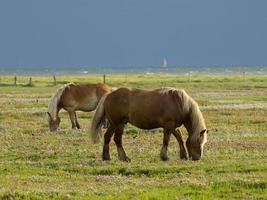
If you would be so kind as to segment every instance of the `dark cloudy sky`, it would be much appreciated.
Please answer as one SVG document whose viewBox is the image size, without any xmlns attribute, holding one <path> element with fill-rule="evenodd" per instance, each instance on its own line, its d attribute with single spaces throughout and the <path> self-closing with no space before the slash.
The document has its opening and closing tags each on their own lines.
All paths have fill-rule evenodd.
<svg viewBox="0 0 267 200">
<path fill-rule="evenodd" d="M 200 66 L 209 65 L 256 65 L 267 64 L 267 0 L 261 0 L 136 0 L 0 0 L 0 67 L 12 67 L 25 66 L 36 67 L 95 66 L 147 66 L 160 65 L 161 60 L 166 57 L 169 64 L 174 66 L 187 65 Z"/>
</svg>

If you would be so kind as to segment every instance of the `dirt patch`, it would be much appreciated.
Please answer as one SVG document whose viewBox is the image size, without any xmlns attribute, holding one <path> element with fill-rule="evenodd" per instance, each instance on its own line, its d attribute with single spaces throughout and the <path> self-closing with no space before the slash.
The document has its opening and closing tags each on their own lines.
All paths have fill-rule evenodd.
<svg viewBox="0 0 267 200">
<path fill-rule="evenodd" d="M 241 104 L 236 104 L 220 105 L 203 106 L 200 106 L 201 110 L 212 110 L 216 109 L 214 110 L 223 109 L 267 109 L 267 103 L 241 103 L 243 104 L 239 103 Z"/>
<path fill-rule="evenodd" d="M 230 145 L 232 146 L 235 146 L 240 149 L 253 149 L 266 148 L 267 150 L 267 141 L 244 141 L 240 142 L 234 142 Z"/>
</svg>

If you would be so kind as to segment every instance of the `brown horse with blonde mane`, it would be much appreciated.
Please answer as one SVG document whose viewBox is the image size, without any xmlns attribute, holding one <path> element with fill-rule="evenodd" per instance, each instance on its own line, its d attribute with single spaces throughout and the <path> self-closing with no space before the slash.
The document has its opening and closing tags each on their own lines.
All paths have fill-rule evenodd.
<svg viewBox="0 0 267 200">
<path fill-rule="evenodd" d="M 82 111 L 89 112 L 95 110 L 99 101 L 104 94 L 111 92 L 111 88 L 104 84 L 75 84 L 71 83 L 63 86 L 53 95 L 48 106 L 47 117 L 50 131 L 55 131 L 59 128 L 60 119 L 58 114 L 61 109 L 65 109 L 68 113 L 72 124 L 72 128 L 75 129 L 75 128 L 80 129 L 80 126 L 77 120 L 77 116 L 75 111 Z"/>
<path fill-rule="evenodd" d="M 179 90 L 171 88 L 164 88 L 152 90 L 145 90 L 129 88 L 120 88 L 112 92 L 103 96 L 99 103 L 92 121 L 91 130 L 91 136 L 93 141 L 95 142 L 99 141 L 99 136 L 101 131 L 101 127 L 105 116 L 108 120 L 110 125 L 104 135 L 104 143 L 102 156 L 103 160 L 110 160 L 109 148 L 109 144 L 112 136 L 115 132 L 114 139 L 117 149 L 119 159 L 125 161 L 130 161 L 126 154 L 122 145 L 122 136 L 125 124 L 129 122 L 131 124 L 142 129 L 146 129 L 163 128 L 164 136 L 160 156 L 162 160 L 167 160 L 167 149 L 171 134 L 173 134 L 179 143 L 180 149 L 180 159 L 188 159 L 187 150 L 190 158 L 193 160 L 198 160 L 202 157 L 204 144 L 206 143 L 207 139 L 206 126 L 201 112 L 197 103 L 183 90 Z M 188 138 L 185 145 L 179 129 L 177 128 L 184 125 L 188 133 Z"/>
</svg>

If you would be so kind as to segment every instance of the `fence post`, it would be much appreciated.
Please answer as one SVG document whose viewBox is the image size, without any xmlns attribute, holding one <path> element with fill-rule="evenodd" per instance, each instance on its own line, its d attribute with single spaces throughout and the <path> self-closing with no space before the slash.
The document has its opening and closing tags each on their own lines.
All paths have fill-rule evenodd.
<svg viewBox="0 0 267 200">
<path fill-rule="evenodd" d="M 127 85 L 128 81 L 128 74 L 126 72 L 125 77 L 125 82 Z"/>
<path fill-rule="evenodd" d="M 106 81 L 106 75 L 104 73 L 103 78 L 103 82 L 105 85 Z"/>
<path fill-rule="evenodd" d="M 57 85 L 57 82 L 55 74 L 53 77 L 54 83 L 54 85 Z"/>
<path fill-rule="evenodd" d="M 245 79 L 246 73 L 247 72 L 243 71 L 243 82 L 245 82 Z"/>
<path fill-rule="evenodd" d="M 32 77 L 30 77 L 29 80 L 29 86 L 32 86 Z"/>
<path fill-rule="evenodd" d="M 16 87 L 17 83 L 17 78 L 18 77 L 14 76 L 14 84 Z"/>
<path fill-rule="evenodd" d="M 188 82 L 191 82 L 191 72 L 189 70 L 188 75 Z"/>
</svg>

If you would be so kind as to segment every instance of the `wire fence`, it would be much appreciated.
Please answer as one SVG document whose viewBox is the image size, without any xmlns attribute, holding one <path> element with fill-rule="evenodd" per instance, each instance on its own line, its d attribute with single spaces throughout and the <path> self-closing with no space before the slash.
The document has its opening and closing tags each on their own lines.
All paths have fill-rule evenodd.
<svg viewBox="0 0 267 200">
<path fill-rule="evenodd" d="M 231 74 L 233 75 L 225 74 L 218 75 L 208 74 L 206 75 L 193 73 L 190 71 L 183 74 L 127 74 L 129 73 L 121 74 L 104 74 L 82 75 L 62 75 L 58 76 L 54 75 L 50 76 L 35 76 L 17 75 L 13 76 L 7 75 L 0 76 L 0 86 L 26 86 L 31 87 L 35 86 L 39 84 L 46 84 L 50 86 L 55 86 L 65 84 L 71 82 L 81 83 L 88 82 L 95 82 L 107 84 L 116 83 L 122 83 L 125 85 L 132 82 L 141 80 L 144 81 L 149 81 L 155 79 L 160 80 L 164 85 L 164 81 L 172 79 L 178 82 L 189 82 L 216 81 L 222 82 L 225 81 L 238 81 L 242 82 L 251 81 L 267 81 L 267 74 L 261 74 L 257 75 L 248 73 L 244 71 L 238 74 Z"/>
</svg>

